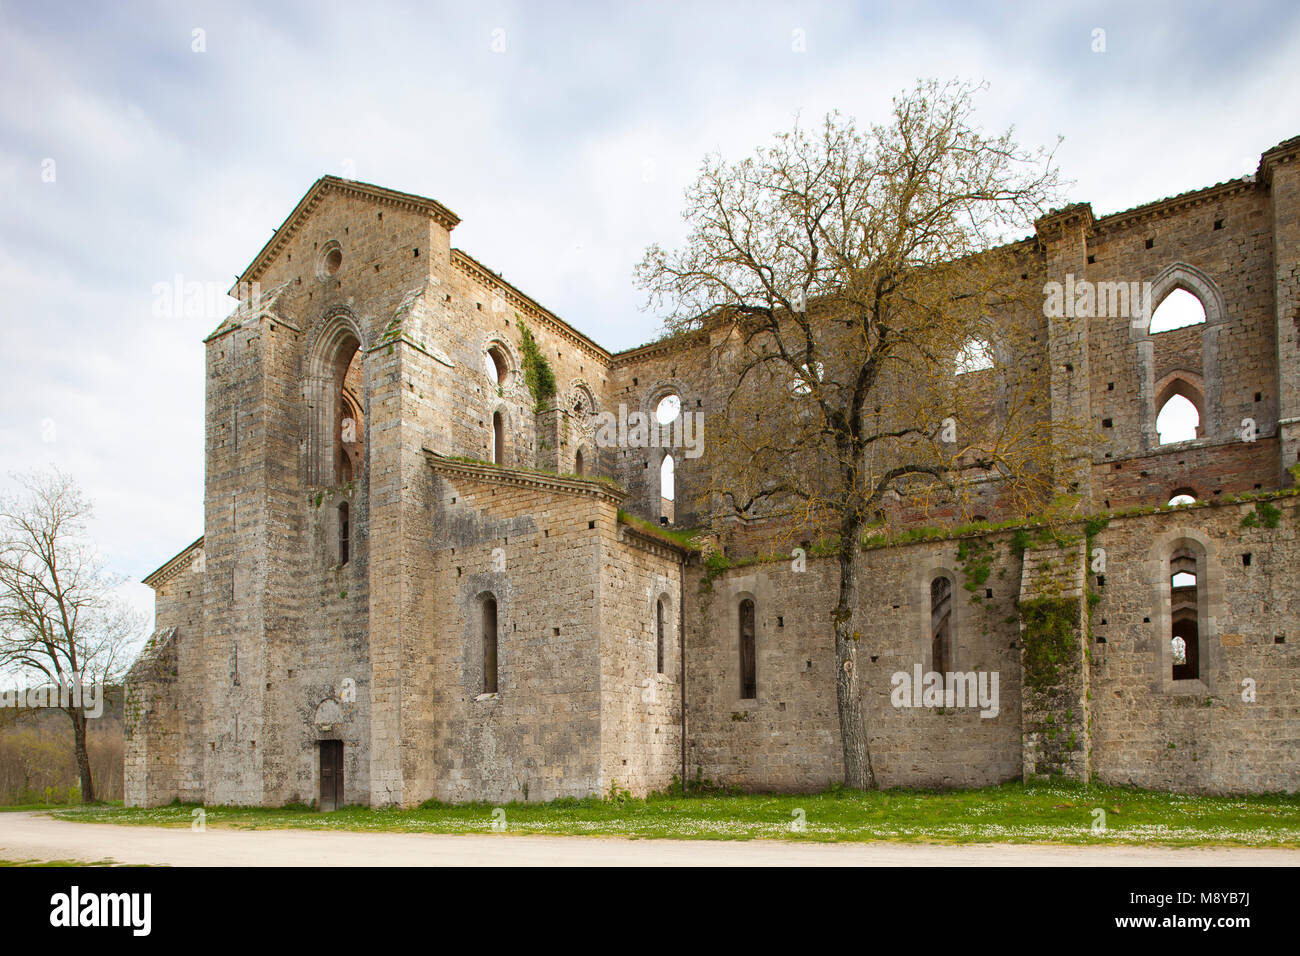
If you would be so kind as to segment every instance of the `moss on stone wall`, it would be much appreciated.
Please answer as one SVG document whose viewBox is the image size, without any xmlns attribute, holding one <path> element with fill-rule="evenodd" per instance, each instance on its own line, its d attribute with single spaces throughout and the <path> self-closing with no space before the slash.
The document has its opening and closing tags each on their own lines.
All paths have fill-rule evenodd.
<svg viewBox="0 0 1300 956">
<path fill-rule="evenodd" d="M 1255 510 L 1245 515 L 1241 521 L 1241 527 L 1246 528 L 1262 527 L 1272 529 L 1278 527 L 1282 513 L 1280 509 L 1273 506 L 1266 501 L 1259 501 L 1256 505 Z"/>
<path fill-rule="evenodd" d="M 1045 597 L 1026 601 L 1021 604 L 1020 611 L 1024 628 L 1023 683 L 1026 688 L 1040 693 L 1048 691 L 1060 683 L 1064 672 L 1075 662 L 1078 639 L 1079 603 L 1077 598 Z"/>
</svg>

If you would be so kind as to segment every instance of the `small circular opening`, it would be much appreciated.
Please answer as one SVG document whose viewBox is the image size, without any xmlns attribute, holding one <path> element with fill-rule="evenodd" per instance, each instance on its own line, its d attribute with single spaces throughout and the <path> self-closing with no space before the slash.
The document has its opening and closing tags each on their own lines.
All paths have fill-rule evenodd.
<svg viewBox="0 0 1300 956">
<path fill-rule="evenodd" d="M 325 279 L 331 277 L 338 271 L 342 262 L 342 254 L 341 249 L 336 241 L 331 240 L 321 251 L 317 269 L 318 278 Z"/>
</svg>

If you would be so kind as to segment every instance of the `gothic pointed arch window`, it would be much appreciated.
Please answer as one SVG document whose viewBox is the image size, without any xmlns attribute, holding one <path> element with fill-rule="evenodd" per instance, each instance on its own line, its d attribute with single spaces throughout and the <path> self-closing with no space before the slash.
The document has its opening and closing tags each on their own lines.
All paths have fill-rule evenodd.
<svg viewBox="0 0 1300 956">
<path fill-rule="evenodd" d="M 1175 286 L 1159 303 L 1153 311 L 1151 319 L 1150 332 L 1156 334 L 1198 324 L 1204 324 L 1206 320 L 1206 309 L 1200 298 L 1185 288 Z"/>
<path fill-rule="evenodd" d="M 339 310 L 323 320 L 308 361 L 307 395 L 309 410 L 308 470 L 310 483 L 321 485 L 343 484 L 361 476 L 365 469 L 366 455 L 365 390 L 362 347 L 358 329 L 349 312 Z"/>
<path fill-rule="evenodd" d="M 1155 421 L 1159 445 L 1195 440 L 1203 435 L 1204 407 L 1204 394 L 1199 374 L 1183 371 L 1175 371 L 1164 377 L 1157 390 L 1156 403 L 1157 413 Z"/>
<path fill-rule="evenodd" d="M 1233 425 L 1224 417 L 1220 334 L 1228 317 L 1226 301 L 1213 277 L 1187 262 L 1170 263 L 1144 287 L 1138 306 L 1128 321 L 1130 341 L 1137 345 L 1137 382 L 1157 380 L 1153 391 L 1145 391 L 1140 409 L 1142 447 L 1153 450 L 1162 445 L 1207 438 L 1218 439 Z"/>
</svg>

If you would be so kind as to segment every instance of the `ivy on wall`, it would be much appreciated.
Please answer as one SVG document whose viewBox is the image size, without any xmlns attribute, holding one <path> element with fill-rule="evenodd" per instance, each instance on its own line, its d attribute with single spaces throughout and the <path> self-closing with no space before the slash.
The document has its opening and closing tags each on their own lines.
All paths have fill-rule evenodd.
<svg viewBox="0 0 1300 956">
<path fill-rule="evenodd" d="M 535 340 L 530 330 L 520 317 L 516 316 L 516 322 L 520 331 L 523 369 L 526 384 L 534 400 L 536 411 L 540 411 L 556 396 L 556 377 L 552 367 Z"/>
</svg>

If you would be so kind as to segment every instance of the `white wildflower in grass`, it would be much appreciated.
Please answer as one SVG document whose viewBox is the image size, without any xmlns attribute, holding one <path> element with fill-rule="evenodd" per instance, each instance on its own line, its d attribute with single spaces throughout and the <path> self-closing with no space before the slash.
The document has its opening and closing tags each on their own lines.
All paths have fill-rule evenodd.
<svg viewBox="0 0 1300 956">
<path fill-rule="evenodd" d="M 512 834 L 560 834 L 682 839 L 943 842 L 1186 845 L 1300 846 L 1300 797 L 1280 795 L 1219 797 L 1156 793 L 1124 788 L 1040 783 L 958 791 L 888 791 L 848 794 L 835 791 L 809 795 L 692 796 L 685 799 L 659 796 L 638 800 L 565 799 L 546 804 L 508 803 Z M 349 807 L 323 814 L 303 805 L 281 808 L 205 807 L 208 826 L 246 829 L 291 828 L 376 832 L 491 834 L 491 806 L 430 804 L 418 809 Z M 190 828 L 192 805 L 173 805 L 145 810 L 101 806 L 61 808 L 52 812 L 63 819 Z M 1106 808 L 1108 830 L 1092 832 L 1088 807 Z M 793 832 L 789 825 L 792 807 L 805 810 L 807 828 Z"/>
</svg>

